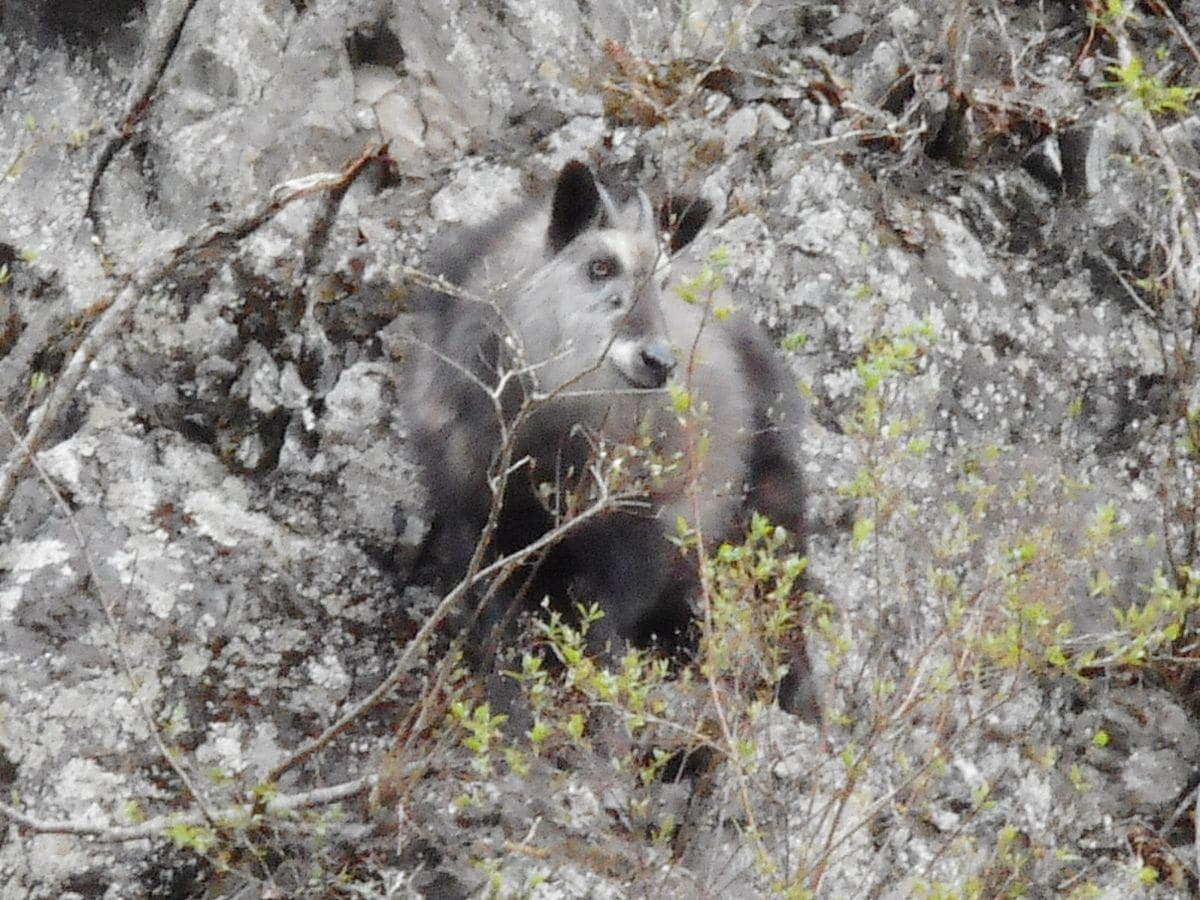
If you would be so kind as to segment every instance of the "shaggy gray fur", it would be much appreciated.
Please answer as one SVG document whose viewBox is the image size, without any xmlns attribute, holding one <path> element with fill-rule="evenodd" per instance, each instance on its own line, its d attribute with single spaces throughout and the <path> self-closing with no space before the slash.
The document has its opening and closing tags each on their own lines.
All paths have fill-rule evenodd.
<svg viewBox="0 0 1200 900">
<path fill-rule="evenodd" d="M 645 488 L 643 508 L 615 510 L 566 535 L 518 585 L 507 585 L 482 620 L 492 626 L 521 590 L 534 603 L 547 595 L 560 607 L 596 602 L 606 615 L 594 634 L 603 639 L 687 645 L 696 563 L 670 542 L 682 517 L 709 542 L 738 537 L 752 508 L 788 529 L 799 549 L 804 543 L 804 499 L 798 452 L 799 403 L 791 380 L 762 331 L 738 313 L 718 321 L 705 306 L 663 295 L 669 276 L 659 219 L 640 190 L 621 203 L 580 163 L 566 165 L 548 202 L 530 202 L 479 228 L 461 230 L 429 267 L 460 290 L 425 290 L 414 298 L 415 349 L 408 367 L 410 391 L 420 399 L 411 435 L 426 475 L 436 516 L 433 552 L 443 575 L 456 579 L 465 572 L 492 505 L 503 432 L 526 401 L 540 404 L 514 435 L 516 470 L 510 474 L 491 554 L 508 554 L 552 530 L 570 499 L 588 491 L 586 470 L 602 447 L 609 453 L 640 449 L 623 462 Z M 672 253 L 689 243 L 708 216 L 708 205 L 675 201 L 660 211 Z M 810 679 L 800 636 L 784 707 L 804 711 L 814 704 L 796 688 Z M 673 408 L 667 379 L 690 394 L 694 415 L 682 418 Z"/>
</svg>

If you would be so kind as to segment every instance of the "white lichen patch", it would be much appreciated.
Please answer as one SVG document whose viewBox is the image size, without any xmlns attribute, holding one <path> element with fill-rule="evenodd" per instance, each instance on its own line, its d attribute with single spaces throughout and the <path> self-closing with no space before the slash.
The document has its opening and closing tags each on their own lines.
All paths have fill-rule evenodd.
<svg viewBox="0 0 1200 900">
<path fill-rule="evenodd" d="M 310 659 L 306 667 L 311 684 L 321 691 L 329 701 L 335 702 L 345 697 L 351 684 L 351 679 L 338 658 L 334 653 L 330 652 L 322 655 L 320 659 Z"/>
<path fill-rule="evenodd" d="M 970 283 L 990 282 L 992 275 L 992 260 L 973 233 L 966 228 L 960 220 L 936 209 L 927 213 L 930 225 L 942 236 L 938 246 L 945 264 L 952 274 Z"/>
<path fill-rule="evenodd" d="M 151 612 L 160 619 L 165 619 L 171 615 L 179 601 L 191 595 L 195 584 L 189 580 L 189 568 L 185 563 L 167 554 L 171 552 L 159 535 L 133 535 L 124 548 L 110 555 L 105 561 L 117 572 L 122 583 L 128 586 L 144 599 Z"/>
<path fill-rule="evenodd" d="M 132 528 L 154 528 L 150 515 L 162 502 L 163 492 L 161 486 L 149 478 L 148 477 L 114 480 L 106 490 L 106 506 L 122 524 Z"/>
<path fill-rule="evenodd" d="M 1189 768 L 1174 750 L 1137 749 L 1128 757 L 1121 774 L 1121 780 L 1134 804 L 1147 806 L 1172 802 L 1178 795 L 1182 785 L 1186 784 L 1189 777 Z"/>
<path fill-rule="evenodd" d="M 61 567 L 60 571 L 64 574 L 69 574 L 70 570 L 67 564 L 73 555 L 72 551 L 64 541 L 50 538 L 18 542 L 0 548 L 0 570 L 6 571 L 9 577 L 19 585 L 27 584 L 35 572 L 48 567 Z"/>
<path fill-rule="evenodd" d="M 94 435 L 78 435 L 38 454 L 38 461 L 43 470 L 58 483 L 68 486 L 74 494 L 82 489 L 81 479 L 82 459 L 94 457 L 98 438 Z"/>
<path fill-rule="evenodd" d="M 1044 839 L 1050 839 L 1053 833 L 1054 816 L 1059 810 L 1050 782 L 1046 776 L 1035 771 L 1028 771 L 1020 780 L 1015 792 L 1021 801 L 1021 809 L 1024 815 L 1026 825 L 1029 831 Z"/>
<path fill-rule="evenodd" d="M 603 827 L 603 821 L 607 814 L 602 807 L 596 793 L 592 788 L 576 779 L 572 779 L 567 783 L 562 792 L 558 794 L 560 804 L 556 818 L 559 824 L 577 834 L 586 835 L 595 833 Z"/>
<path fill-rule="evenodd" d="M 184 645 L 181 649 L 179 658 L 176 665 L 181 674 L 189 678 L 197 678 L 206 670 L 212 660 L 212 654 L 205 646 L 193 643 Z"/>
<path fill-rule="evenodd" d="M 290 558 L 302 558 L 310 549 L 308 542 L 286 533 L 268 515 L 250 510 L 247 505 L 248 495 L 244 481 L 230 477 L 219 488 L 193 491 L 185 498 L 184 508 L 192 518 L 199 533 L 226 547 L 234 547 L 245 542 L 256 542 L 270 546 L 277 554 Z"/>
<path fill-rule="evenodd" d="M 215 722 L 208 725 L 209 738 L 195 750 L 195 756 L 198 763 L 205 767 L 219 771 L 223 775 L 230 775 L 242 772 L 249 764 L 243 749 L 244 724 L 239 722 Z"/>
<path fill-rule="evenodd" d="M 252 342 L 247 349 L 249 360 L 244 373 L 232 387 L 230 392 L 234 396 L 245 396 L 253 410 L 265 414 L 272 414 L 282 402 L 280 387 L 280 372 L 278 366 L 268 351 L 256 342 Z"/>
<path fill-rule="evenodd" d="M 279 381 L 280 399 L 285 408 L 303 411 L 308 414 L 305 419 L 306 428 L 311 430 L 312 426 L 311 413 L 307 408 L 311 393 L 305 385 L 294 363 L 289 361 L 285 363 L 281 370 Z"/>
<path fill-rule="evenodd" d="M 327 439 L 352 442 L 364 429 L 378 422 L 384 413 L 382 380 L 387 375 L 384 367 L 377 363 L 359 363 L 342 372 L 337 382 L 325 397 L 325 414 L 320 422 L 323 436 Z"/>
<path fill-rule="evenodd" d="M 108 822 L 108 814 L 100 805 L 121 794 L 124 782 L 121 776 L 103 770 L 93 759 L 72 758 L 58 770 L 53 788 L 60 801 L 74 810 L 73 816 L 76 821 L 100 824 Z M 86 809 L 80 810 L 80 806 L 86 804 Z"/>
<path fill-rule="evenodd" d="M 455 173 L 449 184 L 439 190 L 430 200 L 430 210 L 437 221 L 447 223 L 481 224 L 521 197 L 522 173 L 509 166 L 470 166 L 461 168 Z"/>
<path fill-rule="evenodd" d="M 20 588 L 8 588 L 0 591 L 0 622 L 6 622 L 11 621 L 13 615 L 19 606 L 23 592 Z"/>
<path fill-rule="evenodd" d="M 278 742 L 278 730 L 272 722 L 268 721 L 260 724 L 256 727 L 245 754 L 249 768 L 255 778 L 261 778 L 283 759 L 285 752 Z"/>
</svg>

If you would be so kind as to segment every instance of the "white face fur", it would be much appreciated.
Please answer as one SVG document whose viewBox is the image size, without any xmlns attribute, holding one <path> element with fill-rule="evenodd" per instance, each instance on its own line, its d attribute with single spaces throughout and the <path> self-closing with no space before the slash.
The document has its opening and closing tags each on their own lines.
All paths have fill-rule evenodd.
<svg viewBox="0 0 1200 900">
<path fill-rule="evenodd" d="M 521 333 L 526 358 L 532 366 L 541 393 L 548 393 L 564 387 L 571 391 L 648 389 L 661 387 L 675 365 L 660 304 L 669 273 L 666 255 L 662 252 L 653 210 L 642 192 L 620 209 L 602 189 L 605 211 L 602 224 L 586 229 L 531 276 L 510 305 L 513 326 Z"/>
</svg>

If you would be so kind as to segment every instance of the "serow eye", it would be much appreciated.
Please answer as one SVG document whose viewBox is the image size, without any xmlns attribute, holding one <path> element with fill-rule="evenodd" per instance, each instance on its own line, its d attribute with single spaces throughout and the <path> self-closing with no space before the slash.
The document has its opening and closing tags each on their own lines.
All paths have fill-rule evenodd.
<svg viewBox="0 0 1200 900">
<path fill-rule="evenodd" d="M 594 282 L 609 280 L 618 274 L 620 270 L 620 265 L 616 258 L 611 256 L 596 257 L 589 262 L 587 271 L 589 279 Z"/>
</svg>

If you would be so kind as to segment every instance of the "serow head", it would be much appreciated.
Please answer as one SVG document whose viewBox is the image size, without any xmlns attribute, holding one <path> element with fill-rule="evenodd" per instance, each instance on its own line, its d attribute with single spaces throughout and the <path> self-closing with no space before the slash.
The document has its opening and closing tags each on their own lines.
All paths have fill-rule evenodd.
<svg viewBox="0 0 1200 900">
<path fill-rule="evenodd" d="M 555 349 L 536 356 L 540 359 L 559 354 L 544 366 L 550 382 L 562 383 L 587 371 L 579 380 L 589 387 L 656 389 L 663 386 L 677 365 L 662 310 L 663 293 L 669 280 L 669 257 L 665 250 L 659 223 L 666 224 L 666 245 L 673 253 L 690 241 L 706 219 L 709 206 L 701 200 L 686 208 L 686 214 L 668 220 L 666 211 L 657 215 L 644 192 L 637 190 L 619 202 L 584 163 L 572 160 L 561 170 L 554 190 L 546 236 L 549 259 L 530 284 L 543 306 L 542 313 L 553 312 L 538 330 L 538 339 L 548 339 Z"/>
</svg>

